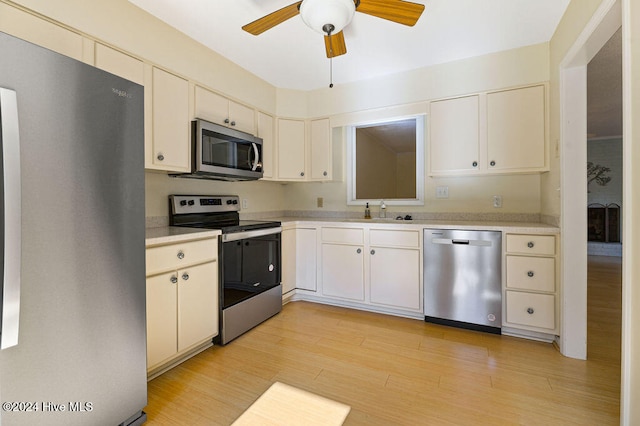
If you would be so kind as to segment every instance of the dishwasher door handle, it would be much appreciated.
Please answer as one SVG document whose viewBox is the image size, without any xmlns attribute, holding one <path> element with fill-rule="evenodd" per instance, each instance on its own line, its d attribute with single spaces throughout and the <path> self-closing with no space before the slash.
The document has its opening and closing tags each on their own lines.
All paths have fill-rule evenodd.
<svg viewBox="0 0 640 426">
<path fill-rule="evenodd" d="M 459 245 L 482 246 L 491 246 L 493 242 L 486 240 L 468 240 L 458 239 L 436 238 L 432 238 L 430 243 L 437 244 L 450 245 L 454 244 Z"/>
</svg>

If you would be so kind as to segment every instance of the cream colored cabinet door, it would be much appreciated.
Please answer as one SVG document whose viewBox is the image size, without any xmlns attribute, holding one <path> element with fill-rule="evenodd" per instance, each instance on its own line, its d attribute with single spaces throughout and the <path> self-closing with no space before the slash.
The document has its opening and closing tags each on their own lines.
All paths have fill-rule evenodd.
<svg viewBox="0 0 640 426">
<path fill-rule="evenodd" d="M 331 137 L 331 132 L 329 119 L 320 119 L 310 121 L 310 151 L 311 155 L 310 162 L 310 171 L 312 180 L 331 180 L 332 176 L 332 160 Z"/>
<path fill-rule="evenodd" d="M 177 348 L 178 352 L 184 351 L 194 345 L 201 343 L 205 340 L 218 334 L 218 278 L 217 261 L 207 263 L 183 269 L 178 272 L 178 306 L 177 325 L 178 331 Z"/>
<path fill-rule="evenodd" d="M 413 310 L 419 310 L 421 297 L 420 266 L 420 250 L 383 247 L 371 247 L 370 252 L 370 299 L 372 303 Z"/>
<path fill-rule="evenodd" d="M 195 117 L 221 125 L 255 135 L 255 115 L 253 109 L 238 103 L 231 101 L 227 98 L 199 86 L 195 86 Z"/>
<path fill-rule="evenodd" d="M 188 81 L 153 66 L 151 70 L 151 87 L 145 84 L 145 99 L 151 91 L 149 105 L 145 105 L 146 116 L 150 118 L 151 122 L 149 126 L 145 126 L 146 151 L 146 168 L 158 170 L 184 172 L 190 172 L 190 159 L 191 147 L 189 135 L 189 104 Z M 151 110 L 151 114 L 147 113 Z"/>
<path fill-rule="evenodd" d="M 303 290 L 316 291 L 317 260 L 317 233 L 316 229 L 310 229 L 302 228 L 296 230 L 296 261 L 297 265 L 296 272 L 296 287 Z"/>
<path fill-rule="evenodd" d="M 95 66 L 98 68 L 119 76 L 144 86 L 144 63 L 138 59 L 96 42 L 95 47 Z"/>
<path fill-rule="evenodd" d="M 478 173 L 482 165 L 480 155 L 479 95 L 464 97 L 431 102 L 429 118 L 429 170 L 432 175 L 463 174 L 469 174 Z"/>
<path fill-rule="evenodd" d="M 282 276 L 283 294 L 288 292 L 296 288 L 311 291 L 316 291 L 316 273 L 317 231 L 313 228 L 297 228 L 293 229 L 285 229 L 282 233 L 282 256 L 283 272 Z"/>
<path fill-rule="evenodd" d="M 282 291 L 283 295 L 295 289 L 296 283 L 296 272 L 298 265 L 296 254 L 296 237 L 297 229 L 283 229 L 281 237 L 282 267 Z"/>
<path fill-rule="evenodd" d="M 54 51 L 63 55 L 79 60 L 83 60 L 83 37 L 79 34 L 73 32 L 4 3 L 0 3 L 0 31 L 7 33 L 27 41 Z"/>
<path fill-rule="evenodd" d="M 358 301 L 364 301 L 364 250 L 363 246 L 333 244 L 322 243 L 322 295 Z"/>
<path fill-rule="evenodd" d="M 547 168 L 545 134 L 545 105 L 544 86 L 535 86 L 491 93 L 487 94 L 487 142 L 488 168 L 489 172 L 530 171 L 543 171 Z"/>
<path fill-rule="evenodd" d="M 177 311 L 177 294 L 178 279 L 176 271 L 147 278 L 146 285 L 147 364 L 148 370 L 168 359 L 177 353 L 177 336 L 178 330 L 176 325 Z"/>
<path fill-rule="evenodd" d="M 305 123 L 303 120 L 287 119 L 278 119 L 278 148 L 277 165 L 278 169 L 277 178 L 284 180 L 306 180 L 305 153 Z"/>
<path fill-rule="evenodd" d="M 263 176 L 264 179 L 272 179 L 274 176 L 275 161 L 274 121 L 273 117 L 262 112 L 258 112 L 257 117 L 257 136 L 263 140 L 262 152 Z"/>
</svg>

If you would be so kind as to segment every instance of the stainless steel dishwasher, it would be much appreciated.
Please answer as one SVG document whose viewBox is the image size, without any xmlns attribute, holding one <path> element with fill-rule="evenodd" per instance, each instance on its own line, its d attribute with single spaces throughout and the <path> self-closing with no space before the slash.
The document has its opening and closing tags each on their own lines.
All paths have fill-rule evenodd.
<svg viewBox="0 0 640 426">
<path fill-rule="evenodd" d="M 460 327 L 499 334 L 501 333 L 502 311 L 501 271 L 502 233 L 498 231 L 424 229 L 424 299 L 425 321 L 440 324 Z"/>
</svg>

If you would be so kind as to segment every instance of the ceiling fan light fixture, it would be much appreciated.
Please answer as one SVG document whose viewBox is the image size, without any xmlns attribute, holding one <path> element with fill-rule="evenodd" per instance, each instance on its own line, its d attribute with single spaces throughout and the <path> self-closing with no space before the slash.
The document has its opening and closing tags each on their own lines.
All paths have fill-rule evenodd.
<svg viewBox="0 0 640 426">
<path fill-rule="evenodd" d="M 327 34 L 325 26 L 328 25 L 334 26 L 330 33 L 335 34 L 339 32 L 350 23 L 355 13 L 355 4 L 353 0 L 303 0 L 300 6 L 300 15 L 305 24 L 315 31 L 321 34 Z"/>
</svg>

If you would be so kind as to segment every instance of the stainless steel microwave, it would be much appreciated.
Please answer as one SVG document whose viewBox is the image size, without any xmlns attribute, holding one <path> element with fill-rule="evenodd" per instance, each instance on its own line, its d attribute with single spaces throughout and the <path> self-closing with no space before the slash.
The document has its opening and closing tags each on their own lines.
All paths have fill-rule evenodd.
<svg viewBox="0 0 640 426">
<path fill-rule="evenodd" d="M 197 119 L 192 122 L 193 151 L 192 173 L 180 177 L 193 177 L 209 179 L 234 181 L 259 179 L 263 177 L 263 143 L 262 139 L 246 133 L 203 120 Z"/>
</svg>

